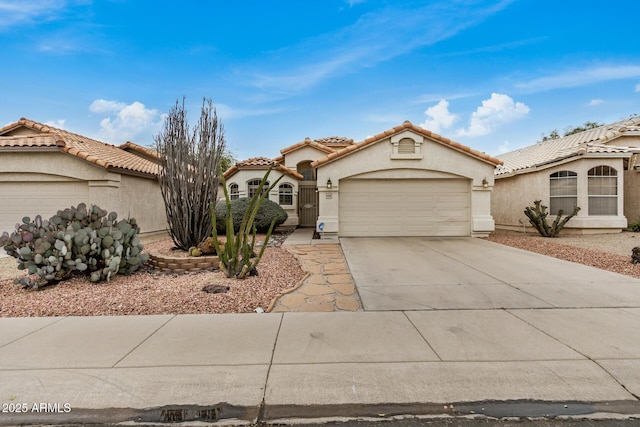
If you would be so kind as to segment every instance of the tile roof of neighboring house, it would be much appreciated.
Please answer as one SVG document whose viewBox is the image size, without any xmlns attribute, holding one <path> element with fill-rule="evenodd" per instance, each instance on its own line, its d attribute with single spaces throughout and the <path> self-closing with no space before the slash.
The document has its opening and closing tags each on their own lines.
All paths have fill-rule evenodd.
<svg viewBox="0 0 640 427">
<path fill-rule="evenodd" d="M 498 158 L 503 161 L 504 165 L 497 168 L 495 172 L 496 176 L 501 176 L 518 173 L 522 173 L 569 158 L 581 155 L 592 154 L 617 153 L 621 155 L 631 153 L 638 149 L 606 144 L 610 141 L 623 135 L 628 132 L 640 132 L 640 116 L 632 116 L 632 117 L 616 122 L 557 139 L 552 139 L 500 155 Z"/>
<path fill-rule="evenodd" d="M 335 149 L 316 141 L 312 141 L 308 136 L 305 140 L 292 145 L 281 150 L 280 151 L 283 156 L 291 152 L 304 147 L 309 146 L 317 149 L 326 153 L 332 153 L 336 151 Z"/>
<path fill-rule="evenodd" d="M 349 145 L 311 163 L 311 167 L 317 167 L 328 163 L 369 146 L 392 135 L 408 129 L 431 139 L 439 143 L 470 155 L 486 162 L 496 165 L 501 165 L 502 161 L 485 153 L 473 149 L 415 125 L 414 126 L 409 120 L 400 125 L 354 144 Z"/>
<path fill-rule="evenodd" d="M 237 163 L 227 170 L 224 174 L 224 178 L 227 179 L 239 170 L 253 169 L 256 170 L 267 170 L 271 164 L 275 164 L 274 169 L 298 179 L 303 179 L 303 176 L 297 172 L 284 166 L 275 160 L 264 157 L 255 157 Z"/>
<path fill-rule="evenodd" d="M 116 169 L 148 175 L 157 175 L 158 164 L 152 161 L 132 153 L 121 148 L 70 132 L 30 120 L 21 117 L 21 119 L 0 129 L 0 150 L 5 147 L 56 147 L 61 151 L 77 157 L 107 169 Z M 38 132 L 33 134 L 20 134 L 4 136 L 4 135 L 22 127 Z M 129 148 L 136 146 L 138 151 L 146 149 L 129 142 Z"/>
</svg>

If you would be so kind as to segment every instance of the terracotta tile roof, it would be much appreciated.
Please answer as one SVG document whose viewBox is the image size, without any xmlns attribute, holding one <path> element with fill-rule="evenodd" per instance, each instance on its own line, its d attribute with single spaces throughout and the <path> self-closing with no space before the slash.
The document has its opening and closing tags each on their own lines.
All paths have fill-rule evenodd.
<svg viewBox="0 0 640 427">
<path fill-rule="evenodd" d="M 311 163 L 313 168 L 326 164 L 344 156 L 360 150 L 402 131 L 409 129 L 428 138 L 444 145 L 472 156 L 489 163 L 496 165 L 501 165 L 502 161 L 485 153 L 473 149 L 415 125 L 408 121 L 400 125 L 373 136 L 354 144 L 349 145 Z"/>
<path fill-rule="evenodd" d="M 291 152 L 301 148 L 309 146 L 317 149 L 326 153 L 333 153 L 337 150 L 320 143 L 316 141 L 312 141 L 310 138 L 306 138 L 305 140 L 292 145 L 281 150 L 280 151 L 283 156 Z"/>
<path fill-rule="evenodd" d="M 158 159 L 159 161 L 159 156 L 157 151 L 139 145 L 129 141 L 118 146 L 118 148 L 131 152 L 131 151 L 145 155 L 151 158 Z"/>
<path fill-rule="evenodd" d="M 224 178 L 226 179 L 232 176 L 239 170 L 248 170 L 246 169 L 262 170 L 266 171 L 270 165 L 275 163 L 274 169 L 300 180 L 304 177 L 296 171 L 288 168 L 279 163 L 276 159 L 271 159 L 264 157 L 255 157 L 237 163 L 227 170 L 224 174 Z"/>
<path fill-rule="evenodd" d="M 58 147 L 60 151 L 67 153 L 107 169 L 116 169 L 149 175 L 157 175 L 158 164 L 154 162 L 115 146 L 64 130 L 23 118 L 0 129 L 0 150 L 5 147 Z M 38 133 L 26 134 L 18 133 L 11 135 L 10 133 L 21 128 L 26 128 Z"/>
<path fill-rule="evenodd" d="M 315 139 L 314 141 L 326 146 L 334 146 L 336 145 L 341 146 L 345 146 L 349 145 L 354 144 L 354 140 L 349 138 L 343 137 L 335 136 L 325 137 L 326 138 Z"/>
<path fill-rule="evenodd" d="M 640 116 L 631 116 L 630 118 L 564 137 L 545 141 L 498 156 L 498 158 L 504 162 L 503 166 L 497 168 L 495 172 L 496 176 L 502 176 L 517 173 L 525 173 L 530 170 L 572 157 L 588 154 L 617 153 L 625 156 L 637 150 L 633 148 L 610 145 L 606 145 L 614 139 L 631 132 L 640 134 Z"/>
<path fill-rule="evenodd" d="M 63 147 L 65 143 L 52 134 L 46 134 L 41 134 L 24 135 L 6 136 L 0 136 L 0 147 Z"/>
</svg>

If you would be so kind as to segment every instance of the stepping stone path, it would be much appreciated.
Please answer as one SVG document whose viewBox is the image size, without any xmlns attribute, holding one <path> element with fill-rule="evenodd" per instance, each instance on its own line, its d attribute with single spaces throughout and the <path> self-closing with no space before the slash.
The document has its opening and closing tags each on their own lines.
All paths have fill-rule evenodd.
<svg viewBox="0 0 640 427">
<path fill-rule="evenodd" d="M 303 281 L 302 285 L 279 298 L 271 312 L 321 312 L 344 311 L 358 311 L 362 310 L 358 293 L 339 244 L 318 244 L 316 245 L 290 245 L 285 248 L 295 255 L 301 262 L 303 269 L 309 273 L 308 277 Z"/>
</svg>

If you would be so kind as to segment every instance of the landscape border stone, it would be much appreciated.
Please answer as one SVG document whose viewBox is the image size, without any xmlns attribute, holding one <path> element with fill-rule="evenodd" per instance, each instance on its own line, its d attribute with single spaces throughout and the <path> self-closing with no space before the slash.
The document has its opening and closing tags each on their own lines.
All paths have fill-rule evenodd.
<svg viewBox="0 0 640 427">
<path fill-rule="evenodd" d="M 218 269 L 219 267 L 219 260 L 218 256 L 184 257 L 176 257 L 162 254 L 157 251 L 149 251 L 149 262 L 154 268 L 164 272 L 182 273 L 183 272 L 195 272 L 213 268 Z"/>
</svg>

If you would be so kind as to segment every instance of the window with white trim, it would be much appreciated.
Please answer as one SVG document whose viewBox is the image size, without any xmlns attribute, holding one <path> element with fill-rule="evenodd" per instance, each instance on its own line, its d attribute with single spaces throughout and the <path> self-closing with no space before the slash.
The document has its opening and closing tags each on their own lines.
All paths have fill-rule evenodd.
<svg viewBox="0 0 640 427">
<path fill-rule="evenodd" d="M 261 181 L 261 179 L 255 179 L 248 181 L 248 197 L 251 198 L 255 195 L 259 188 Z M 269 187 L 269 182 L 265 182 L 265 183 L 261 191 L 261 193 L 263 193 L 267 191 Z"/>
<path fill-rule="evenodd" d="M 572 212 L 577 205 L 577 172 L 564 170 L 550 174 L 550 215 L 557 215 L 561 209 L 565 215 Z"/>
<path fill-rule="evenodd" d="M 289 206 L 293 205 L 293 186 L 288 183 L 284 183 L 279 186 L 279 204 Z"/>
<path fill-rule="evenodd" d="M 617 172 L 613 167 L 603 165 L 594 167 L 588 171 L 588 215 L 618 215 L 617 179 Z"/>
<path fill-rule="evenodd" d="M 229 195 L 231 200 L 234 200 L 239 198 L 239 188 L 238 184 L 234 183 L 231 183 L 229 187 Z"/>
</svg>

